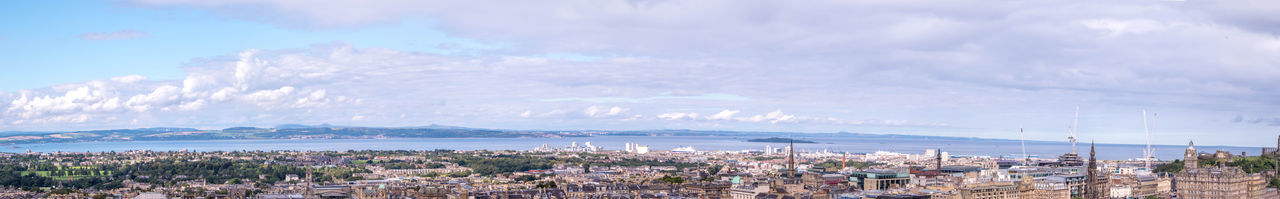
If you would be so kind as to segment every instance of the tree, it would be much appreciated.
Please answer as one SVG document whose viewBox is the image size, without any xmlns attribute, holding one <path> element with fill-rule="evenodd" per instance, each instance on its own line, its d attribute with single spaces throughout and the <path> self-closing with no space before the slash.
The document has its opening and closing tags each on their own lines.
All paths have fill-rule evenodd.
<svg viewBox="0 0 1280 199">
<path fill-rule="evenodd" d="M 712 176 L 714 176 L 718 174 L 723 168 L 723 165 L 715 165 L 708 170 L 708 174 Z"/>
<path fill-rule="evenodd" d="M 518 182 L 525 182 L 534 181 L 538 179 L 538 177 L 533 175 L 525 175 L 515 178 L 514 180 Z"/>
<path fill-rule="evenodd" d="M 1157 165 L 1153 172 L 1160 173 L 1177 173 L 1181 171 L 1184 167 L 1184 163 L 1180 160 L 1173 160 L 1175 161 L 1169 163 Z"/>
<path fill-rule="evenodd" d="M 674 177 L 667 175 L 662 176 L 664 177 L 659 178 L 659 180 L 667 183 L 676 184 L 681 184 L 685 182 L 685 180 L 681 177 Z"/>
<path fill-rule="evenodd" d="M 557 188 L 557 184 L 553 181 L 546 181 L 548 182 L 543 182 L 536 185 L 535 187 L 538 188 Z"/>
</svg>

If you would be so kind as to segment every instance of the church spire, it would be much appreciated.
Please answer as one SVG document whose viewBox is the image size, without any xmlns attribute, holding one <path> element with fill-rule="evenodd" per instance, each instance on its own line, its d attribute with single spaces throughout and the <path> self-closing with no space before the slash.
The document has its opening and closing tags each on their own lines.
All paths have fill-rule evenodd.
<svg viewBox="0 0 1280 199">
<path fill-rule="evenodd" d="M 1089 160 L 1086 173 L 1085 198 L 1088 199 L 1099 199 L 1104 198 L 1101 188 L 1097 186 L 1099 182 L 1098 176 L 1096 159 L 1095 154 L 1095 144 L 1091 141 L 1090 148 Z"/>
<path fill-rule="evenodd" d="M 788 176 L 785 178 L 789 179 L 794 177 L 796 172 L 795 163 L 796 162 L 795 157 L 796 152 L 795 154 L 794 142 L 794 138 L 793 137 L 789 139 L 789 143 L 790 141 L 788 153 L 789 151 L 788 170 Z"/>
</svg>

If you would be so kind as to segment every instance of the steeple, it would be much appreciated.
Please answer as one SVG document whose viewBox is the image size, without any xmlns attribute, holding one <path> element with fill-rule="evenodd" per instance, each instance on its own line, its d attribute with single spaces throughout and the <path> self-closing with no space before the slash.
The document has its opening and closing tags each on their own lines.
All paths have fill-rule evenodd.
<svg viewBox="0 0 1280 199">
<path fill-rule="evenodd" d="M 936 165 L 935 169 L 940 172 L 941 171 L 942 157 L 941 153 L 941 149 L 940 148 L 936 151 L 935 152 L 935 157 Z"/>
<path fill-rule="evenodd" d="M 1089 159 L 1091 163 L 1095 161 L 1095 149 L 1094 144 L 1095 143 L 1091 142 L 1090 151 L 1090 159 Z"/>
<path fill-rule="evenodd" d="M 785 179 L 789 179 L 794 177 L 796 172 L 795 163 L 796 162 L 795 157 L 796 152 L 795 154 L 794 142 L 794 138 L 789 139 L 790 142 L 789 147 L 788 153 L 789 151 L 788 166 L 787 170 L 788 174 Z"/>
<path fill-rule="evenodd" d="M 1103 195 L 1101 193 L 1102 190 L 1097 186 L 1098 180 L 1098 174 L 1096 171 L 1097 164 L 1096 166 L 1095 149 L 1094 144 L 1095 143 L 1091 142 L 1090 149 L 1089 160 L 1086 173 L 1085 196 L 1086 199 L 1101 199 Z"/>
</svg>

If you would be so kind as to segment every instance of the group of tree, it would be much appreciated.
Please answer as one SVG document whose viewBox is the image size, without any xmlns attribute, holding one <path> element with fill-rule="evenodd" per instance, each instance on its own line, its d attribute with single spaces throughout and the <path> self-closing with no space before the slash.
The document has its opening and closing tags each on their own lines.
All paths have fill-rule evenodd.
<svg viewBox="0 0 1280 199">
<path fill-rule="evenodd" d="M 556 183 L 553 181 L 548 181 L 546 182 L 541 182 L 535 185 L 535 188 L 553 188 L 553 189 L 558 187 Z"/>
<path fill-rule="evenodd" d="M 660 181 L 673 184 L 681 184 L 685 182 L 685 179 L 681 177 L 673 177 L 669 175 L 664 175 L 664 176 L 658 179 Z"/>
<path fill-rule="evenodd" d="M 552 168 L 556 163 L 563 163 L 566 161 L 558 161 L 554 158 L 539 157 L 524 155 L 495 155 L 487 156 L 462 154 L 450 156 L 446 161 L 452 162 L 461 166 L 471 168 L 474 173 L 486 176 L 522 171 L 548 169 Z"/>
</svg>

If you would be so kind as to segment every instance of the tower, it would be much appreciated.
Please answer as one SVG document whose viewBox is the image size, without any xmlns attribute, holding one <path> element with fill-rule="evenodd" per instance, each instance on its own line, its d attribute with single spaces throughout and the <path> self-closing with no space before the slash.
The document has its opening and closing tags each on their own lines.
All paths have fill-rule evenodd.
<svg viewBox="0 0 1280 199">
<path fill-rule="evenodd" d="M 1096 162 L 1094 145 L 1095 144 L 1091 143 L 1089 160 L 1087 170 L 1086 172 L 1085 199 L 1102 199 L 1101 191 L 1100 187 L 1097 186 L 1098 182 L 1098 174 L 1096 170 Z"/>
<path fill-rule="evenodd" d="M 942 157 L 941 149 L 937 149 L 935 157 L 936 165 L 935 169 L 939 171 L 939 172 L 941 171 Z"/>
<path fill-rule="evenodd" d="M 844 152 L 842 155 L 841 162 L 841 170 L 845 170 L 847 166 L 847 158 L 848 152 Z"/>
<path fill-rule="evenodd" d="M 1184 157 L 1184 170 L 1198 169 L 1198 153 L 1194 147 L 1194 143 L 1192 140 L 1185 152 Z"/>
<path fill-rule="evenodd" d="M 796 172 L 795 161 L 796 163 L 795 156 L 794 139 L 792 138 L 793 139 L 789 139 L 790 143 L 788 152 L 789 154 L 787 171 L 787 175 L 785 179 L 790 179 L 794 177 Z"/>
</svg>

